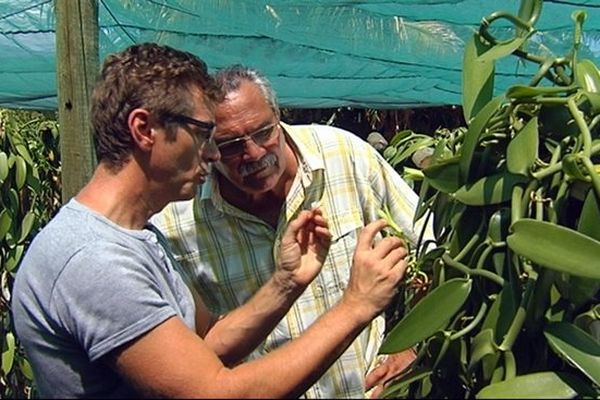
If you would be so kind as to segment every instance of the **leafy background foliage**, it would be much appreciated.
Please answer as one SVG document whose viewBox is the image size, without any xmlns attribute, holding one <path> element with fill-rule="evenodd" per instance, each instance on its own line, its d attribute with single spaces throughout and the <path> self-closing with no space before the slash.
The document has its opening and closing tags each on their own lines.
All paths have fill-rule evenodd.
<svg viewBox="0 0 600 400">
<path fill-rule="evenodd" d="M 15 334 L 10 312 L 10 298 L 13 281 L 21 259 L 30 241 L 40 228 L 47 223 L 60 206 L 60 175 L 59 140 L 56 118 L 54 114 L 0 109 L 0 272 L 1 276 L 0 315 L 2 322 L 0 326 L 0 334 L 2 338 L 2 355 L 0 377 L 1 398 L 17 398 L 30 397 L 32 393 L 32 372 L 28 361 L 19 345 L 18 339 Z"/>
<path fill-rule="evenodd" d="M 419 187 L 420 201 L 416 217 L 432 220 L 435 239 L 423 242 L 424 248 L 412 254 L 407 282 L 403 287 L 407 312 L 387 336 L 380 352 L 391 353 L 415 346 L 419 353 L 413 366 L 390 385 L 384 395 L 391 397 L 426 398 L 507 398 L 596 397 L 600 396 L 600 170 L 600 73 L 592 61 L 577 58 L 586 14 L 575 11 L 572 16 L 575 42 L 570 53 L 559 57 L 529 53 L 527 45 L 542 7 L 542 0 L 523 0 L 517 16 L 499 11 L 483 19 L 479 30 L 465 48 L 463 71 L 463 109 L 467 128 L 440 129 L 431 136 L 408 130 L 397 133 L 384 152 L 386 159 Z M 502 94 L 493 96 L 496 60 L 511 56 L 539 67 L 527 85 L 515 84 Z M 491 25 L 500 18 L 514 24 L 514 36 L 500 41 L 493 36 Z M 431 149 L 429 158 L 420 171 L 411 156 L 425 148 Z M 416 292 L 428 290 L 427 295 L 415 298 Z"/>
</svg>

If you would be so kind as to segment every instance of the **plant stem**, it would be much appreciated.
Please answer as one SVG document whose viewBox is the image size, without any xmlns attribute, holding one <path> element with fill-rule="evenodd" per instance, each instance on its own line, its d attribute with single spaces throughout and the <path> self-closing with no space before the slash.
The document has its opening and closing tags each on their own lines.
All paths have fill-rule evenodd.
<svg viewBox="0 0 600 400">
<path fill-rule="evenodd" d="M 467 326 L 451 335 L 450 338 L 451 341 L 463 336 L 468 333 L 477 326 L 484 316 L 487 310 L 487 303 L 482 302 L 480 308 L 478 312 L 474 318 Z"/>
<path fill-rule="evenodd" d="M 521 300 L 521 303 L 509 328 L 502 342 L 499 347 L 500 350 L 504 351 L 512 349 L 515 341 L 518 336 L 525 321 L 528 307 L 531 299 L 537 278 L 537 274 L 529 265 L 524 265 L 524 269 L 529 273 L 529 276 L 525 292 Z"/>
<path fill-rule="evenodd" d="M 502 287 L 504 286 L 504 279 L 501 277 L 487 270 L 481 269 L 482 270 L 472 269 L 461 263 L 451 258 L 447 252 L 442 257 L 443 262 L 447 265 L 456 269 L 468 275 L 472 275 L 479 276 L 489 279 L 497 284 Z"/>
</svg>

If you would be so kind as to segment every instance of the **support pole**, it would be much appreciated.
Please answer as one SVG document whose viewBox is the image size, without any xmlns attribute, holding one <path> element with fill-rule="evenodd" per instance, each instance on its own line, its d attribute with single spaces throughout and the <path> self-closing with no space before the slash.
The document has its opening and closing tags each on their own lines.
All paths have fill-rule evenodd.
<svg viewBox="0 0 600 400">
<path fill-rule="evenodd" d="M 62 191 L 62 200 L 64 204 L 79 191 L 91 177 L 96 163 L 89 116 L 90 98 L 95 80 L 99 70 L 98 39 L 98 0 L 54 0 L 56 17 L 56 41 L 58 105 L 58 116 L 60 131 L 60 136 Z"/>
</svg>

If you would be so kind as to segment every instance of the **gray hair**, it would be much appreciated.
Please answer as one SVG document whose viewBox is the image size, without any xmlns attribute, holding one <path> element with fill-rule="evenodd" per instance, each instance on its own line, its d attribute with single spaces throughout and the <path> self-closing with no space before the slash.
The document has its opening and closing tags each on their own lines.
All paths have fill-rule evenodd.
<svg viewBox="0 0 600 400">
<path fill-rule="evenodd" d="M 239 89 L 242 82 L 247 81 L 256 84 L 275 115 L 279 117 L 280 113 L 276 95 L 270 83 L 265 76 L 258 71 L 252 68 L 244 66 L 240 64 L 236 64 L 220 70 L 215 74 L 214 78 L 221 87 L 222 92 L 225 97 L 229 94 Z"/>
</svg>

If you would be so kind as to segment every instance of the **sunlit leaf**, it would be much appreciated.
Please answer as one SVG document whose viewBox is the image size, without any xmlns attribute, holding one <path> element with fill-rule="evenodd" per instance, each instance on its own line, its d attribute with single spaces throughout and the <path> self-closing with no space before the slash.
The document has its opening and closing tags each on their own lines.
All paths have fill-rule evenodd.
<svg viewBox="0 0 600 400">
<path fill-rule="evenodd" d="M 5 262 L 4 266 L 6 270 L 10 272 L 13 271 L 20 261 L 23 255 L 24 250 L 25 246 L 23 245 L 17 245 L 9 251 L 8 257 Z"/>
<path fill-rule="evenodd" d="M 16 189 L 19 190 L 23 187 L 26 180 L 27 172 L 27 165 L 25 161 L 22 157 L 17 155 L 15 158 L 15 169 L 16 167 L 15 177 Z"/>
<path fill-rule="evenodd" d="M 13 332 L 6 332 L 5 339 L 2 348 L 2 371 L 5 375 L 9 373 L 13 367 L 16 347 L 15 344 L 15 338 Z"/>
<path fill-rule="evenodd" d="M 538 137 L 538 121 L 537 117 L 533 117 L 510 142 L 507 149 L 507 168 L 509 172 L 516 174 L 528 175 L 530 168 L 534 163 L 538 155 L 539 140 Z"/>
<path fill-rule="evenodd" d="M 511 398 L 524 399 L 533 398 L 537 399 L 544 398 L 573 398 L 578 394 L 569 384 L 565 382 L 564 375 L 554 372 L 539 372 L 526 375 L 518 376 L 512 379 L 499 382 L 485 387 L 477 393 L 476 398 L 480 399 L 493 398 L 502 398 L 506 399 Z"/>
<path fill-rule="evenodd" d="M 453 194 L 454 198 L 465 204 L 475 206 L 490 205 L 502 203 L 508 201 L 511 197 L 514 185 L 526 182 L 527 178 L 521 175 L 517 175 L 509 173 L 499 173 L 499 174 L 488 176 L 480 179 L 472 184 L 463 186 Z"/>
<path fill-rule="evenodd" d="M 489 329 L 483 329 L 473 338 L 471 352 L 471 358 L 469 362 L 468 368 L 470 369 L 480 361 L 483 357 L 488 355 L 492 355 L 498 352 L 498 347 L 494 340 L 494 334 L 493 330 L 488 328 Z"/>
<path fill-rule="evenodd" d="M 386 354 L 398 352 L 411 347 L 442 329 L 464 303 L 470 292 L 472 284 L 470 279 L 457 278 L 448 281 L 434 289 L 415 305 L 390 332 L 383 342 L 380 348 L 380 353 Z"/>
<path fill-rule="evenodd" d="M 3 240 L 6 235 L 6 234 L 11 228 L 12 223 L 12 219 L 10 213 L 5 209 L 1 211 L 0 212 L 0 240 Z"/>
<path fill-rule="evenodd" d="M 485 62 L 494 61 L 498 59 L 506 56 L 512 53 L 523 45 L 523 44 L 528 38 L 527 34 L 526 36 L 518 37 L 514 38 L 509 41 L 494 46 L 489 49 L 491 50 L 484 52 L 479 58 L 480 61 Z"/>
<path fill-rule="evenodd" d="M 29 235 L 32 229 L 35 222 L 35 215 L 34 213 L 30 211 L 25 215 L 21 224 L 21 233 L 20 237 L 17 242 L 22 243 Z"/>
<path fill-rule="evenodd" d="M 600 343 L 587 333 L 576 326 L 566 322 L 550 323 L 544 330 L 544 334 L 548 340 L 552 349 L 582 371 L 588 377 L 597 385 L 600 385 Z"/>
<path fill-rule="evenodd" d="M 29 164 L 34 164 L 34 163 L 29 152 L 29 151 L 25 145 L 21 144 L 16 144 L 15 147 L 16 152 Z"/>
<path fill-rule="evenodd" d="M 600 270 L 598 262 L 600 258 L 600 242 L 569 228 L 548 222 L 529 219 L 522 219 L 515 222 L 510 228 L 513 233 L 507 237 L 507 243 L 514 252 L 530 260 L 535 263 L 548 268 L 574 275 L 596 279 L 600 279 Z"/>
<path fill-rule="evenodd" d="M 458 189 L 461 186 L 459 172 L 459 163 L 458 165 L 459 156 L 453 158 L 440 161 L 433 164 L 422 170 L 430 185 L 434 188 L 445 193 L 451 193 Z"/>
<path fill-rule="evenodd" d="M 4 181 L 7 177 L 9 172 L 8 161 L 8 157 L 6 153 L 1 151 L 0 152 L 0 183 L 4 182 Z"/>
<path fill-rule="evenodd" d="M 498 110 L 504 99 L 504 95 L 496 97 L 487 103 L 475 117 L 469 126 L 465 136 L 461 151 L 459 166 L 459 173 L 461 178 L 461 182 L 468 182 L 472 159 L 480 137 L 489 120 Z"/>
<path fill-rule="evenodd" d="M 462 79 L 463 101 L 463 111 L 464 117 L 467 122 L 475 115 L 491 100 L 493 96 L 495 65 L 493 61 L 489 61 L 478 59 L 479 56 L 489 49 L 489 45 L 485 44 L 479 39 L 477 35 L 473 35 L 471 39 L 465 45 L 463 61 Z"/>
<path fill-rule="evenodd" d="M 554 86 L 549 86 L 545 87 L 522 85 L 515 85 L 507 89 L 506 97 L 516 99 L 533 98 L 533 97 L 550 95 L 554 96 L 562 94 L 568 94 L 576 91 L 576 87 Z"/>
<path fill-rule="evenodd" d="M 34 378 L 32 368 L 29 362 L 26 358 L 20 358 L 19 361 L 19 367 L 24 376 L 28 379 L 31 380 Z"/>
</svg>

